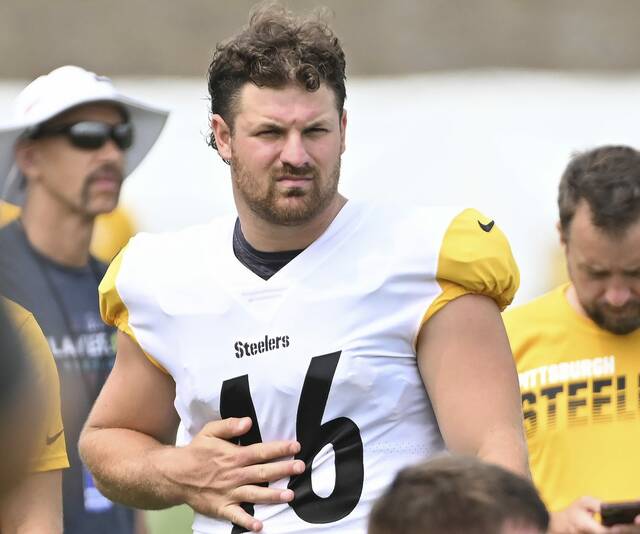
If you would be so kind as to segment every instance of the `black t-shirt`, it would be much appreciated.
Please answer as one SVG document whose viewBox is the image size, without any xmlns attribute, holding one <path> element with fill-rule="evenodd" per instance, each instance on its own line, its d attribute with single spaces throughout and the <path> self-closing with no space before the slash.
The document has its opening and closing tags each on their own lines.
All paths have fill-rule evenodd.
<svg viewBox="0 0 640 534">
<path fill-rule="evenodd" d="M 97 287 L 107 267 L 93 258 L 83 268 L 72 268 L 60 265 L 37 253 L 29 244 L 18 220 L 0 230 L 0 293 L 13 300 L 32 312 L 46 336 L 57 364 L 61 385 L 62 412 L 68 454 L 71 467 L 63 472 L 64 534 L 133 534 L 133 510 L 109 502 L 97 491 L 90 476 L 80 461 L 77 449 L 79 434 L 93 404 L 113 365 L 115 357 L 115 330 L 103 323 L 99 315 Z"/>
</svg>

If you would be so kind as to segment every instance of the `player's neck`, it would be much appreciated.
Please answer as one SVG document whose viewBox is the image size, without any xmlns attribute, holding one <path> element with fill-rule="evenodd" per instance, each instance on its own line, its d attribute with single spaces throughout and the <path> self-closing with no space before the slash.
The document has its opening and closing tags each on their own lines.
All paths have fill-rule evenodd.
<svg viewBox="0 0 640 534">
<path fill-rule="evenodd" d="M 588 317 L 585 311 L 578 298 L 573 284 L 570 284 L 566 291 L 565 295 L 568 302 L 571 307 L 581 316 Z"/>
<path fill-rule="evenodd" d="M 39 253 L 57 263 L 73 267 L 81 267 L 87 264 L 89 260 L 89 249 L 93 230 L 94 218 L 65 208 L 60 203 L 48 202 L 46 206 L 39 202 L 29 199 L 22 212 L 20 219 L 29 243 Z"/>
<path fill-rule="evenodd" d="M 301 250 L 307 247 L 321 236 L 335 218 L 348 200 L 338 193 L 335 198 L 323 212 L 308 222 L 301 225 L 291 226 L 278 225 L 266 222 L 248 210 L 238 210 L 243 235 L 249 244 L 255 249 L 262 252 L 273 252 L 293 250 Z"/>
</svg>

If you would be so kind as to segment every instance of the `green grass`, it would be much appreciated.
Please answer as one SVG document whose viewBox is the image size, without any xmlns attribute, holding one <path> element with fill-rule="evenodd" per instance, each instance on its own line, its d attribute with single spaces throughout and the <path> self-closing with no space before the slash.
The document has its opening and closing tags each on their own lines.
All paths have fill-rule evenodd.
<svg viewBox="0 0 640 534">
<path fill-rule="evenodd" d="M 193 512 L 188 506 L 180 506 L 161 511 L 147 512 L 146 516 L 150 534 L 191 534 L 192 530 Z"/>
</svg>

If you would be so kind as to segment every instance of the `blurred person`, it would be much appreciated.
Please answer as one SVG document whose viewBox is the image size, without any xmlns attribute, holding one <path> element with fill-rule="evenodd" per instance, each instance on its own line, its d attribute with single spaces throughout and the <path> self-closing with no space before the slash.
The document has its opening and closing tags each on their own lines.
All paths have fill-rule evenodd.
<svg viewBox="0 0 640 534">
<path fill-rule="evenodd" d="M 28 363 L 33 375 L 29 388 L 23 388 L 18 402 L 29 404 L 31 398 L 40 400 L 38 412 L 28 415 L 22 424 L 26 423 L 35 430 L 35 445 L 28 467 L 29 472 L 20 483 L 0 499 L 0 531 L 4 534 L 62 534 L 62 470 L 69 467 L 67 456 L 63 424 L 61 415 L 59 381 L 55 363 L 45 337 L 31 313 L 20 306 L 6 299 L 0 298 L 0 304 L 9 316 L 22 344 L 24 355 L 19 355 Z M 22 450 L 31 450 L 27 439 L 13 444 Z M 16 430 L 8 429 L 2 436 L 10 435 Z"/>
<path fill-rule="evenodd" d="M 398 473 L 390 486 L 373 506 L 369 520 L 368 534 L 393 534 L 414 532 L 424 534 L 546 534 L 549 522 L 549 514 L 531 481 L 499 466 L 483 462 L 476 458 L 460 456 L 444 456 L 405 468 Z"/>
<path fill-rule="evenodd" d="M 0 188 L 6 201 L 22 207 L 20 217 L 0 230 L 0 292 L 32 312 L 45 334 L 57 364 L 61 383 L 62 406 L 71 466 L 63 475 L 64 534 L 134 533 L 134 512 L 107 499 L 97 490 L 90 474 L 78 457 L 77 440 L 90 409 L 115 360 L 114 331 L 100 321 L 96 289 L 107 267 L 91 255 L 89 249 L 96 216 L 109 212 L 116 207 L 123 179 L 140 163 L 157 139 L 166 119 L 166 113 L 147 106 L 118 92 L 109 79 L 73 66 L 64 66 L 34 80 L 16 98 L 12 122 L 0 128 Z"/>
<path fill-rule="evenodd" d="M 32 454 L 37 450 L 38 430 L 31 422 L 39 413 L 42 408 L 43 400 L 35 386 L 36 382 L 30 360 L 27 357 L 16 327 L 8 311 L 4 300 L 0 298 L 0 434 L 3 438 L 0 442 L 0 502 L 19 484 L 27 471 Z"/>
<path fill-rule="evenodd" d="M 604 501 L 637 500 L 640 496 L 640 457 L 635 449 L 640 437 L 639 415 L 640 337 L 640 153 L 626 146 L 603 146 L 577 155 L 571 160 L 560 181 L 558 201 L 560 238 L 566 257 L 570 281 L 542 296 L 505 314 L 505 322 L 518 368 L 533 478 L 552 514 L 551 532 L 607 532 L 595 517 Z"/>
<path fill-rule="evenodd" d="M 507 241 L 495 224 L 474 210 L 374 206 L 346 200 L 337 190 L 346 130 L 344 52 L 332 31 L 320 18 L 297 18 L 280 6 L 267 3 L 253 11 L 248 27 L 216 49 L 209 71 L 213 147 L 230 166 L 237 215 L 175 233 L 136 236 L 111 265 L 100 287 L 103 318 L 119 328 L 117 362 L 87 422 L 80 443 L 81 453 L 107 497 L 138 507 L 161 508 L 185 502 L 197 512 L 193 530 L 200 533 L 265 532 L 365 532 L 369 506 L 402 467 L 448 448 L 490 460 L 525 474 L 527 463 L 516 372 L 498 309 L 510 303 L 518 284 L 518 272 Z M 172 447 L 179 421 L 186 437 L 182 447 Z"/>
<path fill-rule="evenodd" d="M 137 231 L 133 215 L 130 211 L 118 205 L 112 212 L 100 214 L 95 218 L 93 231 L 89 250 L 90 254 L 105 263 L 109 263 Z M 0 201 L 0 227 L 5 225 L 17 219 L 21 211 L 19 207 L 9 203 Z"/>
</svg>

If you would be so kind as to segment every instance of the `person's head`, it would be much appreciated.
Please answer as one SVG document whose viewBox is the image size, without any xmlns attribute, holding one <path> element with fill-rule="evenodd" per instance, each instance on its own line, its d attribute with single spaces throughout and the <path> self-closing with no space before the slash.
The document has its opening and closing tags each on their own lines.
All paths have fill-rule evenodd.
<svg viewBox="0 0 640 534">
<path fill-rule="evenodd" d="M 27 205 L 37 195 L 41 201 L 60 203 L 71 210 L 91 217 L 111 211 L 116 207 L 124 175 L 125 152 L 133 141 L 132 128 L 124 108 L 113 103 L 101 102 L 81 105 L 66 111 L 39 125 L 19 141 L 16 147 L 16 164 L 26 180 Z"/>
<path fill-rule="evenodd" d="M 122 181 L 142 160 L 155 142 L 163 127 L 167 113 L 137 101 L 116 90 L 110 79 L 74 66 L 65 66 L 54 70 L 30 83 L 15 99 L 12 121 L 0 127 L 0 192 L 4 199 L 15 204 L 37 205 L 39 210 L 51 208 L 54 203 L 73 212 L 90 217 L 110 211 L 116 206 Z"/>
<path fill-rule="evenodd" d="M 14 487 L 25 474 L 30 456 L 34 450 L 38 426 L 34 422 L 40 417 L 43 398 L 40 391 L 35 386 L 36 382 L 27 356 L 2 298 L 0 298 L 0 435 L 4 436 L 0 444 L 0 498 Z"/>
<path fill-rule="evenodd" d="M 212 129 L 210 143 L 231 166 L 234 195 L 239 211 L 248 210 L 259 218 L 274 224 L 293 225 L 304 223 L 320 213 L 336 198 L 341 155 L 345 147 L 346 113 L 343 108 L 345 97 L 345 57 L 339 41 L 328 26 L 319 17 L 297 18 L 275 3 L 260 6 L 252 12 L 248 26 L 233 38 L 217 46 L 210 65 L 208 85 L 211 99 Z"/>
<path fill-rule="evenodd" d="M 373 506 L 369 519 L 368 534 L 394 534 L 406 532 L 462 534 L 541 534 L 547 532 L 550 515 L 531 482 L 496 465 L 484 463 L 477 459 L 468 457 L 441 457 L 403 469 L 399 472 L 391 485 Z"/>
<path fill-rule="evenodd" d="M 562 176 L 559 188 L 559 230 L 566 253 L 568 272 L 579 302 L 587 315 L 599 326 L 616 334 L 629 334 L 640 327 L 640 152 L 625 146 L 603 146 L 574 156 Z"/>
</svg>

